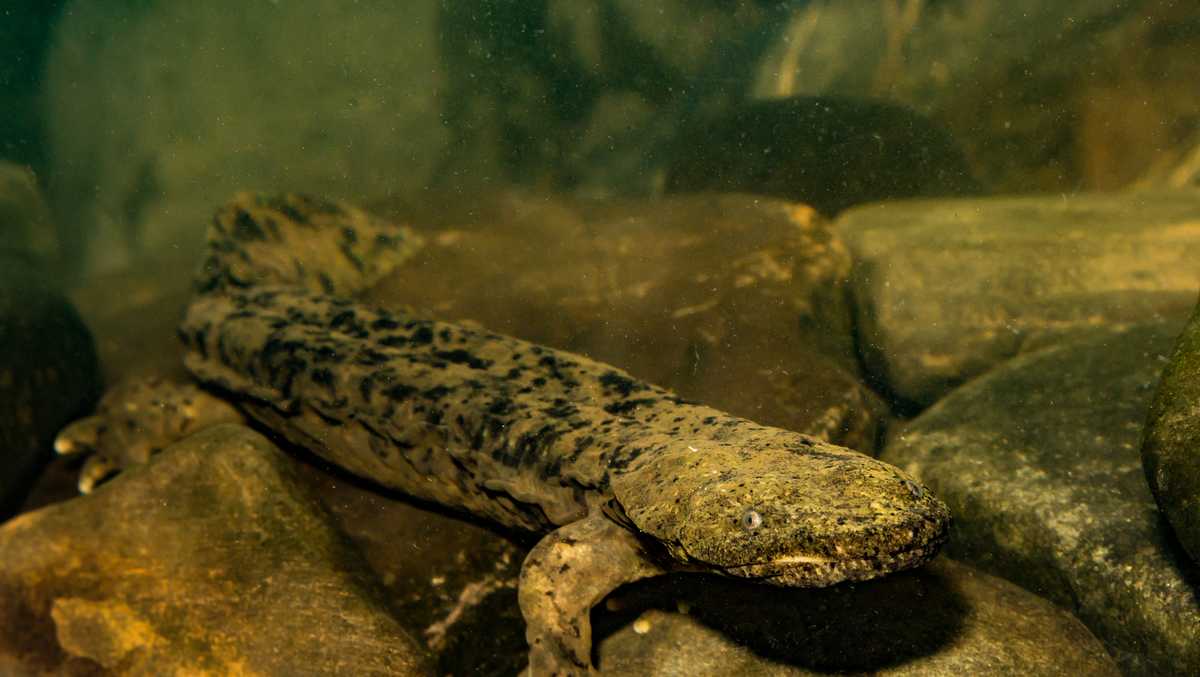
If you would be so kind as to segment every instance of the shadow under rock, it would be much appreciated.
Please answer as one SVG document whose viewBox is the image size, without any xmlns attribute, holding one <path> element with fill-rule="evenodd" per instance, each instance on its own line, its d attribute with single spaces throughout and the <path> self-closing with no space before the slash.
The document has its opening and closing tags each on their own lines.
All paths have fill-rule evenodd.
<svg viewBox="0 0 1200 677">
<path fill-rule="evenodd" d="M 814 671 L 831 672 L 873 672 L 936 653 L 954 641 L 960 633 L 969 610 L 968 603 L 951 577 L 934 567 L 925 567 L 864 583 L 843 584 L 821 589 L 781 588 L 710 575 L 678 574 L 624 586 L 593 611 L 594 647 L 645 612 L 654 609 L 674 613 L 685 608 L 690 617 L 765 659 Z"/>
</svg>

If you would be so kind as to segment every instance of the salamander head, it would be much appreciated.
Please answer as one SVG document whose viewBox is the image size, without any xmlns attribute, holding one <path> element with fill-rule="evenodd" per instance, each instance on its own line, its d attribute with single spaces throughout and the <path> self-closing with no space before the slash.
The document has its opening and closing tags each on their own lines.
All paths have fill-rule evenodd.
<svg viewBox="0 0 1200 677">
<path fill-rule="evenodd" d="M 787 586 L 820 587 L 847 580 L 863 580 L 919 565 L 932 558 L 946 539 L 950 520 L 948 508 L 925 488 L 897 468 L 853 451 L 782 430 L 757 427 L 748 447 L 744 436 L 738 443 L 714 441 L 674 444 L 643 455 L 624 472 L 611 477 L 615 497 L 630 522 L 642 533 L 662 543 L 673 557 L 691 566 Z"/>
</svg>

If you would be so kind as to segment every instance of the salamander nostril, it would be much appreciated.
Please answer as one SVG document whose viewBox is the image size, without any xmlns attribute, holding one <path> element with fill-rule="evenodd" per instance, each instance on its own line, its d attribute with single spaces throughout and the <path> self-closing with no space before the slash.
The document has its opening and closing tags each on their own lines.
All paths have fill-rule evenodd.
<svg viewBox="0 0 1200 677">
<path fill-rule="evenodd" d="M 912 497 L 918 499 L 923 497 L 924 493 L 924 489 L 916 483 L 907 479 L 901 479 L 901 485 L 908 490 Z"/>
</svg>

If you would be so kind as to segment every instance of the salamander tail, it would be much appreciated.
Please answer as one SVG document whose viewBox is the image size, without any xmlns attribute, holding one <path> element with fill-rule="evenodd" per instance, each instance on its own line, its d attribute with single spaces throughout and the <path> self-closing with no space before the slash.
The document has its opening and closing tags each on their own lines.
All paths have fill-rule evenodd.
<svg viewBox="0 0 1200 677">
<path fill-rule="evenodd" d="M 357 295 L 387 275 L 419 249 L 422 239 L 408 227 L 387 222 L 345 203 L 295 194 L 269 194 L 239 193 L 216 213 L 208 232 L 208 253 L 196 281 L 197 291 L 202 294 L 237 290 L 253 286 L 278 285 L 299 287 L 318 293 L 349 297 Z"/>
</svg>

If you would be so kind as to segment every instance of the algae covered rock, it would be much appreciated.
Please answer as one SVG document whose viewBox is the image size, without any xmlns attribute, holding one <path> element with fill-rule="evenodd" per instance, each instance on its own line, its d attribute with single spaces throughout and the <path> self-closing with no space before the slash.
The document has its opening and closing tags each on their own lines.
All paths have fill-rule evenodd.
<svg viewBox="0 0 1200 677">
<path fill-rule="evenodd" d="M 1157 393 L 1151 407 L 1142 447 L 1142 459 L 1147 479 L 1160 508 L 1170 522 L 1177 536 L 1194 561 L 1200 562 L 1200 305 L 1178 339 L 1170 361 L 1164 369 Z"/>
<path fill-rule="evenodd" d="M 331 524 L 328 515 L 294 476 L 292 462 L 258 434 L 238 426 L 220 426 L 195 435 L 163 452 L 147 466 L 127 472 L 92 494 L 24 514 L 0 528 L 0 665 L 18 665 L 26 673 L 91 674 L 100 671 L 117 674 L 351 674 L 429 675 L 424 652 L 391 615 L 355 550 Z"/>
<path fill-rule="evenodd" d="M 1200 669 L 1200 606 L 1195 593 L 1195 567 L 1175 541 L 1146 484 L 1139 455 L 1139 437 L 1161 368 L 1178 331 L 1178 324 L 1155 323 L 1125 330 L 1095 329 L 1088 336 L 1023 355 L 960 388 L 915 419 L 890 442 L 880 457 L 918 476 L 948 504 L 955 518 L 947 553 L 1034 591 L 1073 612 L 1103 641 L 1128 675 L 1196 674 Z"/>
</svg>

